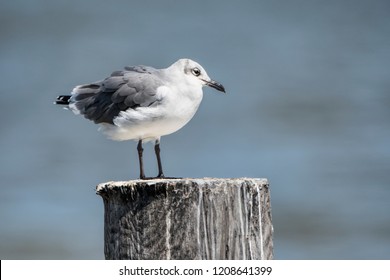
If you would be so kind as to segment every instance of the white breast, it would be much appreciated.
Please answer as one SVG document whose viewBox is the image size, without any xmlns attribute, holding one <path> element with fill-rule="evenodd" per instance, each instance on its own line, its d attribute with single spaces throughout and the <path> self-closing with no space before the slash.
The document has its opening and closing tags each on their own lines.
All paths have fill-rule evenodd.
<svg viewBox="0 0 390 280">
<path fill-rule="evenodd" d="M 114 125 L 108 124 L 101 124 L 101 130 L 111 139 L 120 141 L 127 140 L 137 140 L 142 139 L 146 141 L 158 139 L 162 136 L 170 134 L 177 131 L 190 121 L 196 112 L 201 102 L 203 95 L 201 86 L 192 90 L 191 92 L 176 92 L 165 86 L 159 88 L 157 93 L 161 102 L 156 102 L 153 106 L 147 107 L 139 107 L 135 109 L 129 109 L 120 113 L 114 120 Z"/>
</svg>

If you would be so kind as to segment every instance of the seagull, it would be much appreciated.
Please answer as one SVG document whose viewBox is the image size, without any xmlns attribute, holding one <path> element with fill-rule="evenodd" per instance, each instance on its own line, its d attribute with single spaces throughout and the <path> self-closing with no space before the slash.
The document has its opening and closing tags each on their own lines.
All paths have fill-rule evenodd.
<svg viewBox="0 0 390 280">
<path fill-rule="evenodd" d="M 69 95 L 59 95 L 54 104 L 62 105 L 77 115 L 81 115 L 99 125 L 99 129 L 109 138 L 116 141 L 133 140 L 138 141 L 137 149 L 138 153 L 140 173 L 140 179 L 150 179 L 154 177 L 146 177 L 143 165 L 143 143 L 150 141 L 155 141 L 154 148 L 158 166 L 158 174 L 156 178 L 165 178 L 160 157 L 160 137 L 176 132 L 190 121 L 198 109 L 203 96 L 202 86 L 209 86 L 225 94 L 225 89 L 223 85 L 211 79 L 201 65 L 190 59 L 180 59 L 165 69 L 156 69 L 152 67 L 142 65 L 125 67 L 124 70 L 115 71 L 108 77 L 103 80 L 92 83 L 76 86 Z"/>
</svg>

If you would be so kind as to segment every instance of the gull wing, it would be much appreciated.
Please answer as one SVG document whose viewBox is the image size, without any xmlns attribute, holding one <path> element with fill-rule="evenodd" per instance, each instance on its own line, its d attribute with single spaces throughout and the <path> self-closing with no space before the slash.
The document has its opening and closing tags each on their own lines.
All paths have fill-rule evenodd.
<svg viewBox="0 0 390 280">
<path fill-rule="evenodd" d="M 97 123 L 108 123 L 113 124 L 113 119 L 118 116 L 120 112 L 139 107 L 147 107 L 157 102 L 161 101 L 161 97 L 157 95 L 157 90 L 163 83 L 160 77 L 160 70 L 146 66 L 133 66 L 127 67 L 122 70 L 113 72 L 110 77 L 94 83 L 78 86 L 73 89 L 71 97 L 69 101 L 69 106 L 75 113 L 84 115 L 84 117 Z"/>
</svg>

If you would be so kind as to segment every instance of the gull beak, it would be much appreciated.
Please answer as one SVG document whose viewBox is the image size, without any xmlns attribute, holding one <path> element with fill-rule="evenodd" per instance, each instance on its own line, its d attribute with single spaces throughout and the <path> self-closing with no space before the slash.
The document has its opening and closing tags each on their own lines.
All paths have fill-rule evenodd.
<svg viewBox="0 0 390 280">
<path fill-rule="evenodd" d="M 206 85 L 216 89 L 216 90 L 226 93 L 225 89 L 223 85 L 213 80 L 209 80 L 209 81 L 204 80 L 204 81 Z"/>
</svg>

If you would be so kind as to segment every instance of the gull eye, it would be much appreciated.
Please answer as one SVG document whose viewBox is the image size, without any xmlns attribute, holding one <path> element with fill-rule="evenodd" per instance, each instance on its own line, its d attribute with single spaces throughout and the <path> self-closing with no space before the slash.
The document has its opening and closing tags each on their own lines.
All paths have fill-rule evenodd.
<svg viewBox="0 0 390 280">
<path fill-rule="evenodd" d="M 193 75 L 198 76 L 202 73 L 201 72 L 200 69 L 199 69 L 195 67 L 195 69 L 194 67 L 191 71 Z"/>
</svg>

